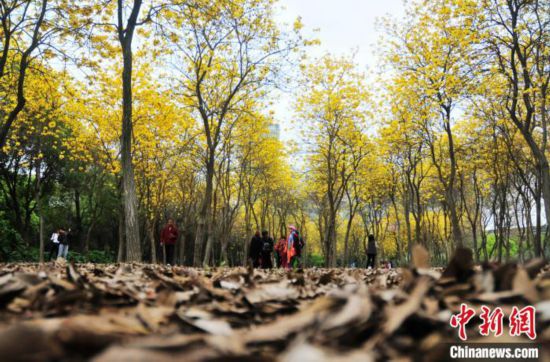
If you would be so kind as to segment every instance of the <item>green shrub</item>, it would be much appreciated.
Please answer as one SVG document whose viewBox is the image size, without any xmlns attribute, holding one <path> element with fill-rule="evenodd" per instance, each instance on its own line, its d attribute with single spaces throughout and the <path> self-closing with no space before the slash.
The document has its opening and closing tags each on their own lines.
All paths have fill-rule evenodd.
<svg viewBox="0 0 550 362">
<path fill-rule="evenodd" d="M 115 262 L 115 255 L 109 252 L 101 250 L 90 250 L 87 255 L 80 253 L 81 252 L 71 251 L 69 248 L 68 260 L 72 261 L 76 263 L 89 263 L 87 262 L 104 264 L 111 263 Z"/>
<path fill-rule="evenodd" d="M 310 267 L 324 267 L 324 258 L 322 255 L 314 254 L 308 254 L 306 259 L 304 262 L 305 266 Z"/>
<path fill-rule="evenodd" d="M 4 212 L 0 212 L 0 261 L 9 261 L 18 251 L 18 245 L 22 245 L 22 241 L 19 234 L 11 225 Z"/>
<path fill-rule="evenodd" d="M 496 259 L 498 255 L 498 246 L 495 248 L 496 238 L 495 233 L 491 233 L 487 235 L 487 249 L 489 253 L 495 247 L 492 257 L 494 259 Z M 518 254 L 518 246 L 517 237 L 511 236 L 508 241 L 510 249 L 510 258 L 517 258 Z M 503 251 L 502 251 L 504 260 L 506 257 L 506 245 L 503 245 Z"/>
<path fill-rule="evenodd" d="M 15 249 L 6 261 L 13 262 L 39 262 L 39 248 L 35 247 L 29 247 L 25 246 L 21 243 L 18 243 Z"/>
<path fill-rule="evenodd" d="M 39 262 L 39 247 L 27 247 L 20 243 L 16 243 L 12 249 L 8 251 L 2 249 L 2 255 L 1 262 Z M 87 262 L 105 264 L 116 262 L 116 257 L 113 253 L 101 250 L 92 250 L 86 255 L 77 251 L 71 251 L 69 248 L 68 260 L 77 263 L 89 263 Z M 44 258 L 47 259 L 49 255 L 49 251 L 46 247 Z M 44 261 L 50 261 L 49 259 Z"/>
</svg>

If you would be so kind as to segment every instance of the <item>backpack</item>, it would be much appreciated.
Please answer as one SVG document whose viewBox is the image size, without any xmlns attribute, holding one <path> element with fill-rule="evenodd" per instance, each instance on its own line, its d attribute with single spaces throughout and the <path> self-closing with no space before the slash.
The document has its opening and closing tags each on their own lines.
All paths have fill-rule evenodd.
<svg viewBox="0 0 550 362">
<path fill-rule="evenodd" d="M 266 239 L 264 239 L 263 242 L 262 247 L 262 251 L 266 253 L 269 253 L 273 251 L 273 240 L 270 238 Z"/>
<path fill-rule="evenodd" d="M 305 243 L 303 239 L 297 230 L 295 230 L 295 237 L 294 248 L 296 252 L 296 255 L 301 255 L 301 251 L 302 251 L 305 245 Z"/>
</svg>

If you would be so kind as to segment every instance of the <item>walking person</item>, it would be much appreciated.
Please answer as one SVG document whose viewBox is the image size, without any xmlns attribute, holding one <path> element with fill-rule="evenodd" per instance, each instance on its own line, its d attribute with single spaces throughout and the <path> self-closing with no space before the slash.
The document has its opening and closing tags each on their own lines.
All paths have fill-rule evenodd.
<svg viewBox="0 0 550 362">
<path fill-rule="evenodd" d="M 289 228 L 289 235 L 287 245 L 287 268 L 300 267 L 301 265 L 301 252 L 303 248 L 304 244 L 303 240 L 300 235 L 298 230 L 295 226 L 291 225 Z"/>
<path fill-rule="evenodd" d="M 59 229 L 58 229 L 53 232 L 51 237 L 50 240 L 48 260 L 51 260 L 53 255 L 54 259 L 58 255 L 59 251 L 59 242 L 58 238 L 59 234 Z"/>
<path fill-rule="evenodd" d="M 279 268 L 286 268 L 287 266 L 287 240 L 285 236 L 286 235 L 282 235 L 275 245 L 274 250 L 275 250 L 275 254 L 277 266 Z"/>
<path fill-rule="evenodd" d="M 254 268 L 259 268 L 261 265 L 261 255 L 263 244 L 261 235 L 259 229 L 252 238 L 250 243 L 249 252 L 249 260 Z"/>
<path fill-rule="evenodd" d="M 260 259 L 261 257 L 261 267 L 264 269 L 269 269 L 273 268 L 272 258 L 272 254 L 274 247 L 274 243 L 273 239 L 269 236 L 269 232 L 265 229 L 262 233 L 262 249 Z"/>
<path fill-rule="evenodd" d="M 60 258 L 67 259 L 69 246 L 69 240 L 67 237 L 67 231 L 65 231 L 62 227 L 59 231 L 58 238 L 59 244 L 59 248 L 57 257 Z"/>
<path fill-rule="evenodd" d="M 376 243 L 375 240 L 374 235 L 370 234 L 368 237 L 367 256 L 367 268 L 375 268 L 375 262 L 377 251 Z"/>
<path fill-rule="evenodd" d="M 172 218 L 169 218 L 167 223 L 163 229 L 161 233 L 161 237 L 160 244 L 163 251 L 164 260 L 167 265 L 174 265 L 174 257 L 175 245 L 178 239 L 179 232 Z"/>
</svg>

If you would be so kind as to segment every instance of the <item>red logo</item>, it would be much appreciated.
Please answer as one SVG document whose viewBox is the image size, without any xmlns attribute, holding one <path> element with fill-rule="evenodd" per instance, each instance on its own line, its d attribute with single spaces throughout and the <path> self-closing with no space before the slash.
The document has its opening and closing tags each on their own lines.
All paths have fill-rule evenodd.
<svg viewBox="0 0 550 362">
<path fill-rule="evenodd" d="M 532 306 L 527 306 L 520 310 L 514 306 L 511 313 L 510 318 L 510 336 L 519 336 L 524 334 L 532 340 L 536 340 L 535 319 L 535 308 Z"/>
<path fill-rule="evenodd" d="M 523 334 L 532 340 L 536 340 L 535 315 L 535 308 L 532 306 L 527 306 L 521 309 L 514 306 L 509 317 L 509 336 L 520 336 Z M 479 334 L 482 336 L 489 336 L 492 332 L 496 338 L 503 334 L 503 321 L 505 316 L 503 312 L 502 308 L 498 307 L 492 310 L 486 306 L 482 306 L 479 317 L 482 322 L 479 327 Z M 460 312 L 452 316 L 450 320 L 450 326 L 454 328 L 458 328 L 458 335 L 461 340 L 466 341 L 467 337 L 466 326 L 476 314 L 474 309 L 469 307 L 463 302 L 460 307 Z"/>
<path fill-rule="evenodd" d="M 459 328 L 459 338 L 464 341 L 467 341 L 466 326 L 468 323 L 475 315 L 475 311 L 467 306 L 466 304 L 462 303 L 460 313 L 451 317 L 450 324 L 453 328 Z"/>
<path fill-rule="evenodd" d="M 482 323 L 479 327 L 480 335 L 484 336 L 488 336 L 492 331 L 496 337 L 501 336 L 503 332 L 503 320 L 504 314 L 501 308 L 498 307 L 491 312 L 489 308 L 485 306 L 481 306 L 482 312 L 479 317 L 482 319 Z"/>
</svg>

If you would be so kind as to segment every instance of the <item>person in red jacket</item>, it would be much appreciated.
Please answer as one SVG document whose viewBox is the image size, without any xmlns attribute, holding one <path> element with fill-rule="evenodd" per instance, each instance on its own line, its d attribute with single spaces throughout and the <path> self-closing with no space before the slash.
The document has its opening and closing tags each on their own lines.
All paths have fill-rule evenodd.
<svg viewBox="0 0 550 362">
<path fill-rule="evenodd" d="M 286 268 L 287 266 L 287 240 L 285 235 L 282 235 L 274 247 L 276 254 L 277 267 L 280 268 Z"/>
<path fill-rule="evenodd" d="M 163 229 L 161 233 L 161 237 L 160 244 L 164 248 L 166 257 L 166 264 L 174 264 L 174 255 L 175 245 L 177 241 L 179 234 L 177 227 L 174 223 L 173 219 L 169 218 L 167 223 Z"/>
</svg>

